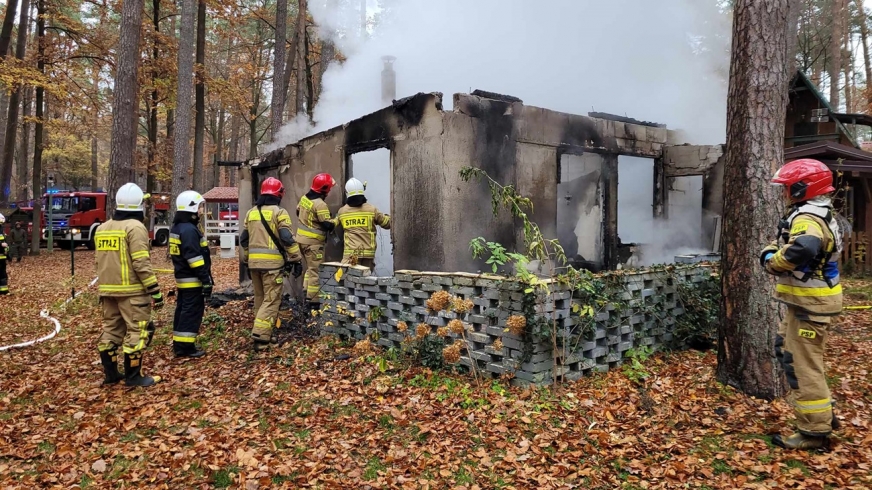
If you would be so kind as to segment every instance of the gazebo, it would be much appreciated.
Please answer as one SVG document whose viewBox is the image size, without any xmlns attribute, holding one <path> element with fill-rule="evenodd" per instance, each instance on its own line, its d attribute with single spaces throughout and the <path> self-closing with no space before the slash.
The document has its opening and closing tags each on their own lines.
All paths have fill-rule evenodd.
<svg viewBox="0 0 872 490">
<path fill-rule="evenodd" d="M 231 232 L 235 233 L 238 229 L 239 216 L 238 215 L 238 187 L 215 187 L 202 194 L 208 205 L 215 205 L 207 207 L 206 234 L 208 238 L 215 238 L 221 234 Z M 227 205 L 224 209 L 222 205 Z"/>
</svg>

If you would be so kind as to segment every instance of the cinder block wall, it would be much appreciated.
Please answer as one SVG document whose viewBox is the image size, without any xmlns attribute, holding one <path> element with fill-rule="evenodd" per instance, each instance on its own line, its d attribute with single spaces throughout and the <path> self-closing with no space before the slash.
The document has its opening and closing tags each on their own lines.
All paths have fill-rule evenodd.
<svg viewBox="0 0 872 490">
<path fill-rule="evenodd" d="M 549 292 L 524 293 L 530 287 L 512 278 L 486 274 L 436 273 L 402 270 L 389 277 L 373 277 L 367 268 L 326 262 L 320 269 L 323 320 L 321 326 L 322 334 L 358 339 L 377 337 L 380 346 L 402 348 L 403 342 L 416 335 L 417 325 L 427 324 L 430 334 L 436 335 L 454 319 L 463 320 L 464 334 L 442 331 L 446 345 L 465 338 L 467 348 L 461 354 L 460 362 L 468 366 L 475 364 L 479 373 L 496 378 L 506 372 L 514 374 L 513 384 L 550 384 L 555 372 L 567 380 L 576 380 L 595 371 L 605 371 L 620 365 L 626 351 L 643 346 L 657 348 L 672 341 L 675 318 L 685 313 L 677 300 L 677 282 L 702 283 L 711 273 L 710 266 L 698 265 L 672 268 L 668 271 L 626 272 L 609 276 L 610 285 L 618 285 L 615 300 L 590 309 L 565 286 L 549 283 Z M 431 312 L 426 306 L 427 300 L 439 290 L 458 298 L 472 301 L 473 308 L 465 314 L 448 311 Z M 513 334 L 508 326 L 522 317 L 526 325 L 520 335 Z M 557 331 L 558 342 L 557 367 L 555 363 L 554 342 L 544 332 Z M 398 328 L 402 321 L 406 329 Z"/>
</svg>

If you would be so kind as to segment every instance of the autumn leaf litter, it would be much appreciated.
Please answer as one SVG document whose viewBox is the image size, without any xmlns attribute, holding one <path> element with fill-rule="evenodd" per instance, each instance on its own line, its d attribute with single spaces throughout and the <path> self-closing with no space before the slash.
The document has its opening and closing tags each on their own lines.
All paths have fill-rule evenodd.
<svg viewBox="0 0 872 490">
<path fill-rule="evenodd" d="M 500 381 L 475 386 L 468 377 L 410 367 L 398 361 L 357 356 L 349 342 L 314 337 L 301 321 L 281 346 L 262 358 L 251 354 L 248 334 L 253 316 L 249 300 L 238 300 L 207 311 L 201 339 L 209 354 L 196 362 L 172 358 L 170 325 L 174 298 L 159 315 L 161 327 L 144 360 L 145 372 L 163 376 L 166 381 L 150 389 L 99 386 L 103 378 L 95 348 L 101 316 L 93 288 L 62 309 L 58 306 L 69 294 L 69 252 L 59 252 L 9 265 L 11 297 L 0 298 L 0 346 L 41 337 L 53 327 L 37 313 L 48 306 L 64 326 L 58 337 L 35 346 L 0 353 L 0 488 L 9 489 L 140 486 L 152 488 L 635 488 L 872 488 L 872 379 L 869 360 L 872 353 L 872 311 L 848 312 L 834 329 L 828 356 L 829 378 L 842 428 L 827 452 L 788 452 L 771 446 L 766 435 L 786 429 L 793 415 L 782 399 L 771 403 L 744 396 L 714 381 L 715 353 L 690 351 L 655 355 L 644 364 L 649 375 L 640 384 L 619 369 L 555 389 L 516 389 Z M 215 258 L 216 291 L 236 287 L 236 262 Z M 846 281 L 848 302 L 872 305 L 872 282 Z M 77 253 L 77 288 L 85 287 L 94 274 L 93 253 L 79 249 Z M 153 252 L 158 267 L 170 268 L 163 254 Z M 163 292 L 171 291 L 171 276 L 161 275 Z"/>
</svg>

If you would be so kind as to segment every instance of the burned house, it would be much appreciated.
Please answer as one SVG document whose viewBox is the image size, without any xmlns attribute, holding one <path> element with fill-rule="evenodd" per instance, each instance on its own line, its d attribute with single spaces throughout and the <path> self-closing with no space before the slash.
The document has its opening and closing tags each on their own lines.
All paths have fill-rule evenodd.
<svg viewBox="0 0 872 490">
<path fill-rule="evenodd" d="M 533 218 L 546 237 L 559 237 L 570 258 L 593 269 L 616 269 L 644 251 L 645 234 L 628 239 L 620 234 L 622 201 L 619 197 L 622 182 L 645 181 L 644 189 L 637 189 L 626 199 L 635 198 L 644 222 L 666 223 L 688 193 L 699 196 L 688 227 L 687 216 L 679 217 L 705 250 L 712 249 L 721 202 L 718 166 L 723 147 L 679 145 L 678 134 L 661 125 L 600 113 L 574 115 L 526 105 L 517 98 L 475 90 L 472 94 L 454 94 L 452 110 L 443 110 L 442 93 L 422 93 L 392 102 L 388 107 L 268 153 L 240 171 L 240 213 L 244 213 L 255 199 L 259 183 L 268 176 L 278 177 L 287 187 L 282 205 L 293 210 L 317 173 L 330 172 L 339 184 L 327 201 L 332 210 L 342 206 L 344 181 L 353 176 L 368 181 L 367 197 L 392 217 L 392 228 L 378 248 L 392 255 L 392 269 L 475 272 L 483 268 L 469 254 L 469 241 L 478 236 L 501 243 L 510 250 L 524 247 L 514 219 L 506 212 L 493 215 L 490 192 L 485 182 L 464 182 L 459 173 L 464 166 L 479 167 L 500 184 L 514 186 L 519 193 L 533 200 Z M 336 243 L 328 243 L 327 261 L 341 259 L 341 250 Z"/>
</svg>

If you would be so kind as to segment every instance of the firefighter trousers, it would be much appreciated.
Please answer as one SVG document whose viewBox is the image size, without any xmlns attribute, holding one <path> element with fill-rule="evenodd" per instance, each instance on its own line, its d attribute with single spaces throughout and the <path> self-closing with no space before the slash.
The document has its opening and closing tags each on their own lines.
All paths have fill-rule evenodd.
<svg viewBox="0 0 872 490">
<path fill-rule="evenodd" d="M 283 284 L 283 277 L 280 271 L 250 271 L 255 298 L 255 317 L 252 332 L 252 336 L 256 343 L 268 343 L 272 340 L 272 329 L 276 323 L 281 303 Z"/>
<path fill-rule="evenodd" d="M 175 353 L 182 354 L 196 350 L 195 343 L 200 330 L 205 308 L 205 300 L 202 286 L 193 288 L 178 288 L 177 293 L 177 299 L 173 325 L 173 348 Z"/>
<path fill-rule="evenodd" d="M 306 267 L 303 283 L 307 301 L 312 302 L 317 300 L 320 289 L 319 278 L 319 269 L 324 260 L 324 252 L 325 244 L 312 245 L 300 244 L 300 249 L 305 259 Z"/>
<path fill-rule="evenodd" d="M 790 389 L 787 400 L 794 409 L 797 427 L 801 433 L 811 436 L 826 436 L 832 431 L 833 403 L 825 375 L 824 352 L 828 335 L 828 318 L 815 316 L 815 320 L 826 320 L 826 322 L 812 321 L 805 312 L 789 305 L 786 316 L 780 325 L 775 345 L 776 356 L 782 364 Z"/>
<path fill-rule="evenodd" d="M 103 311 L 103 330 L 98 342 L 98 351 L 111 351 L 123 345 L 124 354 L 132 354 L 143 350 L 149 341 L 148 327 L 150 322 L 151 304 L 151 299 L 148 294 L 126 297 L 112 297 L 104 296 L 100 298 Z"/>
<path fill-rule="evenodd" d="M 8 279 L 6 263 L 8 261 L 5 259 L 0 259 L 0 294 L 4 295 L 9 293 L 8 286 Z"/>
</svg>

